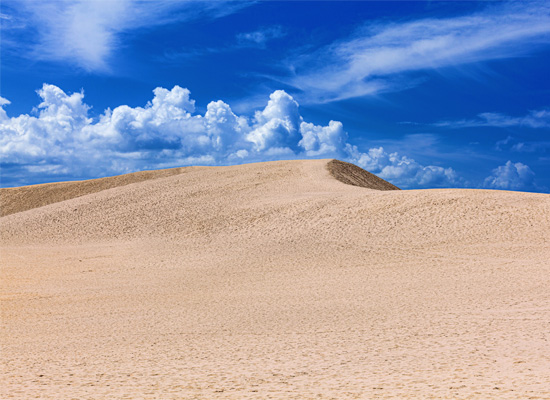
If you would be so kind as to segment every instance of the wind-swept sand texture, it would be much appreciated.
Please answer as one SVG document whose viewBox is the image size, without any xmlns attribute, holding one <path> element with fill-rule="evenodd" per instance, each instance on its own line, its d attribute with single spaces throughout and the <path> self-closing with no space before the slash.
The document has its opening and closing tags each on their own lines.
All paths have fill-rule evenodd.
<svg viewBox="0 0 550 400">
<path fill-rule="evenodd" d="M 3 216 L 19 212 L 78 197 L 108 189 L 127 185 L 133 183 L 170 176 L 190 171 L 202 167 L 186 167 L 152 171 L 146 171 L 111 177 L 82 181 L 76 181 L 53 183 L 12 188 L 2 189 L 0 193 L 0 216 Z"/>
<path fill-rule="evenodd" d="M 548 399 L 550 395 L 550 195 L 480 190 L 375 190 L 354 185 L 378 180 L 327 160 L 277 162 L 227 167 L 197 168 L 98 191 L 88 191 L 76 182 L 71 190 L 82 195 L 57 193 L 46 205 L 2 216 L 0 231 L 2 244 L 1 295 L 2 314 L 0 399 L 345 399 L 349 398 Z M 31 199 L 40 186 L 26 188 Z"/>
</svg>

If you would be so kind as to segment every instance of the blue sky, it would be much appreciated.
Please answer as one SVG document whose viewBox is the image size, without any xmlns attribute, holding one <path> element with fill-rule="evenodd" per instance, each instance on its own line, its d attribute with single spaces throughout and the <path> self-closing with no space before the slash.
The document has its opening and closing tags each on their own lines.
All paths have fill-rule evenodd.
<svg viewBox="0 0 550 400">
<path fill-rule="evenodd" d="M 150 1 L 2 0 L 1 7 L 0 145 L 2 187 L 107 176 L 142 170 L 191 165 L 225 165 L 282 159 L 335 158 L 350 161 L 403 188 L 463 187 L 550 192 L 550 5 L 546 2 L 406 1 Z"/>
</svg>

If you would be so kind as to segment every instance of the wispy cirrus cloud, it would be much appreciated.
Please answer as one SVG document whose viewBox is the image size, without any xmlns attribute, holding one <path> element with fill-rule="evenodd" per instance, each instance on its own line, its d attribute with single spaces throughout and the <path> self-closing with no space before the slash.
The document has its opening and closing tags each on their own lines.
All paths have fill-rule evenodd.
<svg viewBox="0 0 550 400">
<path fill-rule="evenodd" d="M 165 50 L 162 56 L 157 60 L 163 62 L 178 62 L 208 55 L 234 52 L 244 49 L 260 49 L 264 50 L 268 48 L 268 42 L 286 36 L 286 31 L 279 25 L 264 27 L 251 32 L 238 33 L 232 40 L 225 43 L 220 43 L 215 47 L 209 47 L 192 45 L 179 49 L 169 49 Z"/>
<path fill-rule="evenodd" d="M 5 0 L 2 17 L 5 21 L 27 21 L 19 26 L 12 24 L 14 29 L 4 32 L 4 36 L 8 36 L 6 43 L 17 43 L 18 50 L 33 59 L 64 62 L 68 62 L 87 71 L 105 72 L 110 70 L 109 59 L 116 50 L 124 44 L 122 34 L 131 31 L 181 21 L 186 21 L 206 16 L 215 17 L 226 15 L 250 3 L 227 0 L 208 1 L 196 0 L 166 0 L 150 1 L 128 0 L 107 1 L 103 0 L 60 0 L 51 2 L 27 0 Z"/>
<path fill-rule="evenodd" d="M 504 139 L 500 140 L 496 142 L 495 146 L 496 150 L 501 151 L 508 151 L 522 153 L 537 153 L 541 154 L 546 153 L 550 153 L 550 140 L 527 141 L 520 137 L 514 137 L 509 135 Z"/>
<path fill-rule="evenodd" d="M 277 26 L 263 27 L 255 31 L 241 33 L 236 36 L 237 43 L 242 47 L 254 47 L 265 48 L 267 43 L 272 40 L 277 39 L 284 37 L 286 33 L 282 26 L 275 25 Z"/>
<path fill-rule="evenodd" d="M 390 22 L 369 23 L 351 37 L 336 42 L 312 52 L 288 60 L 289 67 L 293 75 L 286 82 L 303 92 L 302 101 L 322 103 L 383 92 L 401 90 L 409 84 L 407 74 L 417 71 L 456 67 L 474 63 L 520 56 L 528 54 L 543 46 L 550 44 L 550 5 L 545 2 L 515 2 L 488 5 L 483 11 L 470 15 L 447 18 L 430 18 L 398 23 Z"/>
<path fill-rule="evenodd" d="M 478 114 L 476 118 L 472 119 L 467 119 L 447 121 L 441 121 L 430 125 L 439 127 L 450 128 L 488 127 L 498 127 L 502 128 L 517 127 L 523 127 L 536 129 L 539 128 L 550 128 L 550 109 L 546 108 L 547 109 L 542 109 L 530 111 L 527 115 L 518 117 L 511 116 L 500 113 L 487 112 Z"/>
</svg>

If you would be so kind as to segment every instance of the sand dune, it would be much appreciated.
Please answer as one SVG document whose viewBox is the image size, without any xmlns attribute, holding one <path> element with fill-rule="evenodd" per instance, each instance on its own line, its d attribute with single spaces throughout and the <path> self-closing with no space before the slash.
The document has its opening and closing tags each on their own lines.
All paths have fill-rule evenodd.
<svg viewBox="0 0 550 400">
<path fill-rule="evenodd" d="M 457 189 L 400 191 L 394 186 L 349 164 L 328 160 L 275 162 L 228 167 L 200 167 L 148 172 L 94 180 L 0 190 L 2 204 L 1 237 L 2 371 L 0 398 L 13 399 L 227 399 L 465 398 L 487 399 L 550 398 L 550 290 L 550 196 L 545 194 Z"/>
<path fill-rule="evenodd" d="M 75 181 L 44 184 L 12 188 L 0 189 L 0 216 L 3 216 L 19 212 L 78 197 L 108 189 L 148 180 L 161 178 L 178 174 L 201 168 L 202 167 L 189 167 L 185 168 L 178 168 L 150 171 L 143 171 L 124 175 L 84 181 Z"/>
</svg>

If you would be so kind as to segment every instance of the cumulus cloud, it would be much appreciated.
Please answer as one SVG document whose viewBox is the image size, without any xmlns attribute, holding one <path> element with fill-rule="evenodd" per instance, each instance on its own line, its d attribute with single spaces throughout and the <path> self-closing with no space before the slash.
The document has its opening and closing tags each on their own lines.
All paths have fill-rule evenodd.
<svg viewBox="0 0 550 400">
<path fill-rule="evenodd" d="M 469 64 L 524 55 L 550 43 L 550 7 L 547 2 L 536 1 L 532 2 L 507 2 L 497 5 L 491 4 L 475 14 L 445 18 L 427 18 L 397 23 L 384 21 L 377 23 L 370 22 L 349 38 L 337 41 L 312 52 L 287 60 L 293 75 L 287 82 L 305 93 L 303 99 L 309 102 L 327 102 L 361 96 L 391 90 L 402 90 L 416 83 L 410 76 L 411 72 L 463 66 Z"/>
<path fill-rule="evenodd" d="M 0 96 L 0 121 L 5 120 L 8 118 L 6 113 L 4 109 L 3 110 L 3 106 L 11 104 L 12 103 L 8 100 Z"/>
<path fill-rule="evenodd" d="M 509 160 L 504 165 L 500 166 L 493 170 L 491 175 L 485 179 L 484 186 L 488 188 L 511 190 L 526 190 L 533 189 L 535 186 L 534 180 L 535 176 L 534 172 L 530 168 L 530 167 L 520 162 L 514 163 Z"/>
<path fill-rule="evenodd" d="M 445 168 L 438 166 L 423 166 L 411 158 L 394 153 L 388 153 L 381 147 L 369 149 L 367 152 L 360 152 L 355 145 L 346 144 L 346 149 L 350 157 L 350 161 L 394 184 L 405 188 L 418 187 L 450 187 L 462 185 L 462 181 L 457 174 L 452 168 Z"/>
<path fill-rule="evenodd" d="M 195 103 L 187 89 L 175 85 L 171 90 L 156 87 L 152 100 L 142 107 L 131 107 L 123 105 L 107 110 L 94 120 L 88 115 L 90 107 L 84 102 L 84 92 L 68 94 L 55 85 L 45 84 L 37 93 L 42 101 L 32 113 L 9 117 L 3 108 L 10 105 L 8 99 L 0 98 L 0 152 L 2 160 L 4 186 L 37 183 L 51 180 L 89 178 L 141 170 L 197 164 L 216 165 L 288 158 L 341 158 L 355 163 L 402 187 L 434 187 L 459 185 L 460 181 L 453 169 L 436 166 L 425 166 L 408 157 L 394 153 L 388 154 L 382 147 L 369 149 L 365 153 L 348 142 L 348 136 L 341 122 L 332 120 L 325 126 L 305 121 L 300 113 L 299 104 L 285 91 L 279 90 L 272 93 L 265 107 L 250 117 L 236 115 L 228 104 L 221 101 L 210 101 L 204 115 L 195 112 Z"/>
<path fill-rule="evenodd" d="M 38 107 L 38 117 L 26 115 L 21 115 L 15 118 L 8 118 L 4 110 L 0 125 L 0 131 L 3 135 L 0 139 L 1 151 L 3 163 L 28 164 L 42 163 L 47 159 L 54 159 L 73 151 L 74 145 L 82 141 L 82 129 L 92 122 L 87 116 L 89 107 L 82 102 L 83 93 L 74 93 L 69 96 L 56 86 L 44 84 L 43 88 L 37 91 L 42 100 Z"/>
<path fill-rule="evenodd" d="M 346 144 L 347 134 L 343 129 L 343 126 L 341 122 L 331 120 L 328 126 L 320 126 L 305 122 L 302 122 L 300 126 L 300 131 L 302 135 L 299 145 L 304 149 L 307 156 L 313 157 L 324 154 L 342 154 Z"/>
<path fill-rule="evenodd" d="M 247 136 L 248 140 L 253 143 L 256 150 L 265 150 L 269 148 L 277 148 L 285 150 L 296 150 L 300 139 L 298 130 L 302 119 L 298 110 L 299 105 L 292 97 L 282 90 L 278 90 L 271 94 L 267 105 L 264 110 L 256 112 L 254 117 L 256 128 L 251 131 Z"/>
</svg>

